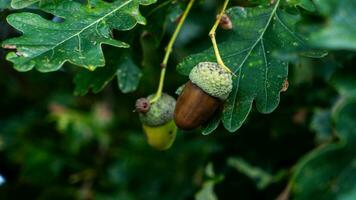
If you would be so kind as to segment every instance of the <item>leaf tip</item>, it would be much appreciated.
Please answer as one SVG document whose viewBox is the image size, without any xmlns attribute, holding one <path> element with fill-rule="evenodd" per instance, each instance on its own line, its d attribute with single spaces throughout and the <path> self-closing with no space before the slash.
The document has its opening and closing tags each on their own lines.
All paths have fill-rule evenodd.
<svg viewBox="0 0 356 200">
<path fill-rule="evenodd" d="M 94 71 L 96 68 L 96 67 L 92 65 L 89 65 L 85 67 L 90 71 Z"/>
</svg>

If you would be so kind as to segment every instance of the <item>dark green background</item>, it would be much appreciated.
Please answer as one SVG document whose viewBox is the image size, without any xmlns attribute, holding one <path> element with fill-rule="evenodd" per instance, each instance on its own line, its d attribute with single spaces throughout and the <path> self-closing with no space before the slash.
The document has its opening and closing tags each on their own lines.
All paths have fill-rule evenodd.
<svg viewBox="0 0 356 200">
<path fill-rule="evenodd" d="M 157 200 L 194 199 L 195 194 L 208 182 L 215 184 L 215 194 L 220 199 L 236 199 L 251 200 L 274 199 L 284 191 L 290 194 L 291 199 L 341 199 L 342 195 L 349 194 L 349 199 L 356 198 L 355 167 L 355 140 L 356 118 L 354 114 L 355 104 L 356 55 L 352 49 L 328 47 L 329 55 L 321 59 L 298 58 L 289 66 L 289 88 L 281 97 L 280 106 L 271 114 L 262 114 L 253 110 L 246 122 L 236 133 L 230 133 L 221 127 L 208 136 L 203 136 L 199 130 L 187 132 L 179 131 L 175 142 L 171 149 L 163 152 L 154 150 L 147 145 L 136 113 L 132 112 L 136 99 L 154 92 L 159 78 L 159 63 L 163 56 L 165 47 L 175 25 L 169 17 L 165 20 L 154 20 L 155 14 L 147 17 L 148 27 L 138 26 L 128 34 L 120 34 L 121 39 L 131 44 L 132 48 L 125 50 L 104 46 L 104 52 L 107 58 L 112 60 L 123 51 L 132 55 L 136 64 L 142 69 L 143 75 L 137 91 L 127 94 L 121 94 L 115 79 L 98 94 L 90 92 L 84 96 L 75 96 L 73 77 L 83 69 L 67 64 L 60 70 L 52 73 L 42 73 L 35 71 L 21 73 L 14 70 L 11 63 L 5 61 L 6 50 L 0 49 L 0 174 L 6 181 L 0 187 L 0 199 L 90 199 L 107 200 L 111 199 L 128 200 L 134 199 Z M 188 79 L 175 71 L 175 66 L 186 56 L 211 46 L 207 34 L 217 12 L 215 3 L 199 1 L 193 10 L 176 43 L 168 68 L 164 92 L 174 95 L 176 89 Z M 310 30 L 310 23 L 316 28 L 333 19 L 333 13 L 309 12 L 299 7 L 304 17 L 304 24 Z M 15 10 L 2 10 L 0 14 L 0 40 L 20 35 L 5 22 L 5 17 Z M 334 107 L 340 99 L 351 99 L 350 108 L 340 111 L 342 117 L 332 117 Z M 143 30 L 152 31 L 151 45 L 143 56 L 140 36 Z M 173 18 L 185 4 L 181 2 L 168 12 Z M 331 187 L 317 186 L 330 180 L 336 182 L 336 191 Z M 332 155 L 319 153 L 320 146 L 329 146 Z M 215 175 L 204 172 L 210 162 L 214 168 Z M 144 15 L 157 6 L 160 2 L 143 9 Z M 317 159 L 309 163 L 306 156 L 314 154 Z M 167 28 L 163 35 L 161 28 L 165 23 Z M 240 1 L 233 1 L 231 5 L 240 5 Z M 247 163 L 247 168 L 241 169 L 242 163 Z M 346 181 L 339 177 L 350 177 Z M 356 34 L 353 39 L 356 43 Z"/>
</svg>

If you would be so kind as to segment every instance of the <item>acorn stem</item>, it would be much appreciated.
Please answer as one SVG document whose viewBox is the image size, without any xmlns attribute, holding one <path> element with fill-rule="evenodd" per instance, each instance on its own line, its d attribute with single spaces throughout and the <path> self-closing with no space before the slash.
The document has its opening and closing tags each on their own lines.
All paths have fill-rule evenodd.
<svg viewBox="0 0 356 200">
<path fill-rule="evenodd" d="M 165 67 L 161 69 L 160 79 L 158 88 L 156 93 L 154 97 L 150 102 L 151 104 L 157 102 L 160 98 L 162 96 L 164 81 L 166 69 Z"/>
<path fill-rule="evenodd" d="M 91 7 L 91 3 L 90 0 L 87 0 L 87 6 L 90 10 Z"/>
<path fill-rule="evenodd" d="M 164 81 L 165 77 L 166 67 L 168 63 L 168 60 L 172 51 L 173 46 L 181 29 L 183 24 L 184 24 L 185 20 L 193 5 L 195 1 L 196 0 L 190 0 L 186 8 L 181 17 L 175 30 L 166 48 L 165 53 L 163 60 L 161 64 L 161 72 L 159 84 L 155 97 L 150 101 L 150 103 L 154 103 L 155 102 L 161 97 L 163 89 Z"/>
<path fill-rule="evenodd" d="M 221 18 L 225 12 L 227 6 L 229 2 L 229 0 L 225 0 L 224 4 L 222 9 L 217 17 L 217 18 L 214 24 L 209 33 L 209 36 L 211 39 L 214 51 L 217 62 L 223 69 L 232 74 L 235 76 L 236 76 L 224 63 L 221 57 L 217 44 L 215 34 L 216 36 L 216 30 L 218 26 L 221 19 Z"/>
</svg>

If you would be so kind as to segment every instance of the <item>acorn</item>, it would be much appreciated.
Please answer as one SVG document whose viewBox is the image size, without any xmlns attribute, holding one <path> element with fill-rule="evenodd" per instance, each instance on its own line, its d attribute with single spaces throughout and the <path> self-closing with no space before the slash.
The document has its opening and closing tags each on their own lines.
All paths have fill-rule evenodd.
<svg viewBox="0 0 356 200">
<path fill-rule="evenodd" d="M 232 90 L 232 77 L 231 73 L 220 67 L 217 63 L 211 62 L 201 62 L 192 69 L 189 75 L 190 80 L 186 83 L 182 92 L 178 98 L 174 113 L 174 121 L 179 128 L 186 130 L 190 130 L 198 127 L 209 120 L 214 114 L 222 103 L 226 100 Z"/>
<path fill-rule="evenodd" d="M 162 94 L 162 96 L 155 102 L 151 104 L 150 102 L 154 97 L 154 95 L 151 95 L 146 98 L 141 98 L 136 101 L 136 111 L 139 112 L 139 117 L 143 127 L 144 132 L 146 136 L 148 144 L 154 148 L 158 150 L 165 150 L 170 148 L 175 140 L 177 131 L 177 127 L 174 122 L 173 118 L 173 114 L 176 103 L 175 99 L 167 94 Z"/>
</svg>

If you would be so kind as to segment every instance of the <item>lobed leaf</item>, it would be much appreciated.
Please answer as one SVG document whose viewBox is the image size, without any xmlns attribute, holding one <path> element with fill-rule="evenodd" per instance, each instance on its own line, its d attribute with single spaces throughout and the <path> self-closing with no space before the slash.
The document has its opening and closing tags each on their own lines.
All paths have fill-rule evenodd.
<svg viewBox="0 0 356 200">
<path fill-rule="evenodd" d="M 307 40 L 295 31 L 295 25 L 299 20 L 299 16 L 290 14 L 278 8 L 280 1 L 279 0 L 275 4 L 269 7 L 244 8 L 238 7 L 233 7 L 226 12 L 233 24 L 233 28 L 227 36 L 226 40 L 219 44 L 220 52 L 225 63 L 236 75 L 233 81 L 233 89 L 229 97 L 225 103 L 221 119 L 225 128 L 231 132 L 238 130 L 246 119 L 252 107 L 253 102 L 255 101 L 257 110 L 263 113 L 271 113 L 277 106 L 280 99 L 280 94 L 288 74 L 288 62 L 279 58 L 276 54 L 281 51 L 286 52 L 297 52 L 301 55 L 311 57 L 322 57 L 324 53 L 316 51 L 312 51 L 305 41 Z M 212 48 L 195 55 L 189 56 L 177 66 L 178 71 L 187 76 L 191 69 L 200 62 L 205 61 L 215 61 L 214 53 Z"/>
<path fill-rule="evenodd" d="M 92 70 L 105 65 L 105 60 L 103 54 L 101 45 L 106 44 L 122 48 L 126 48 L 130 46 L 123 42 L 113 39 L 111 31 L 114 29 L 123 31 L 132 29 L 137 23 L 142 24 L 146 23 L 145 19 L 139 12 L 139 4 L 147 5 L 156 1 L 154 0 L 119 0 L 111 3 L 98 0 L 92 2 L 91 7 L 72 1 L 61 1 L 54 3 L 44 4 L 41 9 L 65 20 L 61 23 L 57 23 L 43 18 L 39 15 L 31 13 L 18 13 L 7 16 L 8 23 L 23 33 L 22 36 L 4 41 L 1 45 L 5 48 L 17 49 L 17 52 L 10 52 L 7 56 L 7 60 L 13 62 L 16 70 L 23 71 L 27 71 L 35 68 L 42 72 L 46 72 L 55 71 L 61 68 L 63 64 L 67 61 L 76 65 Z"/>
<path fill-rule="evenodd" d="M 134 91 L 138 86 L 142 74 L 140 70 L 133 60 L 130 54 L 124 51 L 119 57 L 110 59 L 111 62 L 104 68 L 100 68 L 92 72 L 87 70 L 83 70 L 76 75 L 74 81 L 76 86 L 74 93 L 77 95 L 83 95 L 87 94 L 90 89 L 95 93 L 99 92 L 113 79 L 117 76 L 117 81 L 119 89 L 124 93 L 128 93 Z"/>
</svg>

